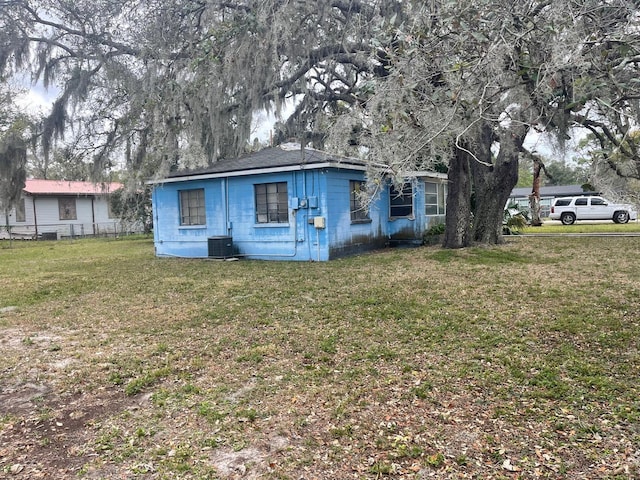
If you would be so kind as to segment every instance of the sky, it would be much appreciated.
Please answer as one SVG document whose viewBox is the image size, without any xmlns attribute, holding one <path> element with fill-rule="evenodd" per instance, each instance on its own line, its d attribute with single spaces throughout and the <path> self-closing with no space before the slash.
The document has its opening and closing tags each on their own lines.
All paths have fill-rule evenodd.
<svg viewBox="0 0 640 480">
<path fill-rule="evenodd" d="M 27 89 L 26 89 L 24 93 L 18 96 L 16 100 L 17 105 L 33 113 L 47 113 L 51 108 L 56 96 L 57 91 L 48 91 L 38 84 Z"/>
</svg>

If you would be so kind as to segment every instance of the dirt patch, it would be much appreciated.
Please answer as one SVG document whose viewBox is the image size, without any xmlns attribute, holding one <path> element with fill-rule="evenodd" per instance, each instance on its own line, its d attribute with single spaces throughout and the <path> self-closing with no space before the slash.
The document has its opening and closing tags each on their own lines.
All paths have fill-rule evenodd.
<svg viewBox="0 0 640 480">
<path fill-rule="evenodd" d="M 211 454 L 210 459 L 211 463 L 222 478 L 231 479 L 241 478 L 251 480 L 262 478 L 265 472 L 270 470 L 273 464 L 270 460 L 289 445 L 288 439 L 281 436 L 274 436 L 257 447 L 250 447 L 237 451 L 228 448 L 224 448 L 216 450 Z"/>
<path fill-rule="evenodd" d="M 4 389 L 0 395 L 0 414 L 5 415 L 18 415 L 33 409 L 38 400 L 49 394 L 52 389 L 47 385 L 28 383 L 22 385 L 18 385 Z"/>
<path fill-rule="evenodd" d="M 134 400 L 125 397 L 122 393 L 112 390 L 104 390 L 94 393 L 76 394 L 64 397 L 56 395 L 50 386 L 27 383 L 10 389 L 0 394 L 0 415 L 9 420 L 0 433 L 0 443 L 5 446 L 0 449 L 0 470 L 11 473 L 17 478 L 74 478 L 92 456 L 92 448 L 86 444 L 91 437 L 92 424 L 121 411 Z"/>
</svg>

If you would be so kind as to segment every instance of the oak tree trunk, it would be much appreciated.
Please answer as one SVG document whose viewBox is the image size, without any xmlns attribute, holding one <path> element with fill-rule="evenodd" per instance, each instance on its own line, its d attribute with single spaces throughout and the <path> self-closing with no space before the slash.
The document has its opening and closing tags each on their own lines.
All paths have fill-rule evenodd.
<svg viewBox="0 0 640 480">
<path fill-rule="evenodd" d="M 513 188 L 517 182 L 518 174 L 518 151 L 509 139 L 500 142 L 500 149 L 497 157 L 494 162 L 491 148 L 495 139 L 493 131 L 489 124 L 484 124 L 478 133 L 475 146 L 475 159 L 471 163 L 471 167 L 475 205 L 473 225 L 473 241 L 482 244 L 497 244 L 502 242 L 502 231 L 505 205 Z"/>
<path fill-rule="evenodd" d="M 449 165 L 448 175 L 447 206 L 445 222 L 445 231 L 443 247 L 452 249 L 459 248 L 463 248 L 469 246 L 471 239 L 471 231 L 472 214 L 471 207 L 471 183 L 470 160 L 471 156 L 464 150 L 456 148 Z"/>
</svg>

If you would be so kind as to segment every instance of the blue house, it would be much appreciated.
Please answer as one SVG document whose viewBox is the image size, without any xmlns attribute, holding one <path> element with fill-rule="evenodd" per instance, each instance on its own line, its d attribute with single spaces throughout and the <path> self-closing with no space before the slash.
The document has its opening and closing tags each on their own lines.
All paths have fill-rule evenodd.
<svg viewBox="0 0 640 480">
<path fill-rule="evenodd" d="M 333 156 L 320 151 L 287 145 L 269 148 L 231 160 L 220 161 L 205 169 L 174 172 L 166 178 L 151 182 L 153 189 L 154 242 L 156 255 L 198 258 L 221 258 L 234 257 L 277 260 L 324 261 L 367 250 L 383 247 L 395 242 L 420 242 L 424 232 L 431 224 L 444 222 L 446 191 L 446 175 L 434 173 L 416 173 L 399 192 L 390 184 L 381 187 L 367 210 L 363 208 L 358 193 L 365 185 L 366 163 L 356 159 Z"/>
</svg>

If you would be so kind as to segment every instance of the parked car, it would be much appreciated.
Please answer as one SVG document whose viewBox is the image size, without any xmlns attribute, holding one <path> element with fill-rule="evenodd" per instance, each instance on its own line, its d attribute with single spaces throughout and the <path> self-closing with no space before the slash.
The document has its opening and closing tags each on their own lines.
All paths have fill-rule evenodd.
<svg viewBox="0 0 640 480">
<path fill-rule="evenodd" d="M 637 220 L 637 212 L 631 205 L 613 203 L 602 197 L 596 196 L 582 196 L 578 197 L 567 197 L 555 199 L 552 205 L 549 218 L 553 220 L 559 220 L 565 225 L 570 225 L 579 220 L 611 220 L 616 223 L 624 224 L 631 220 Z"/>
</svg>

